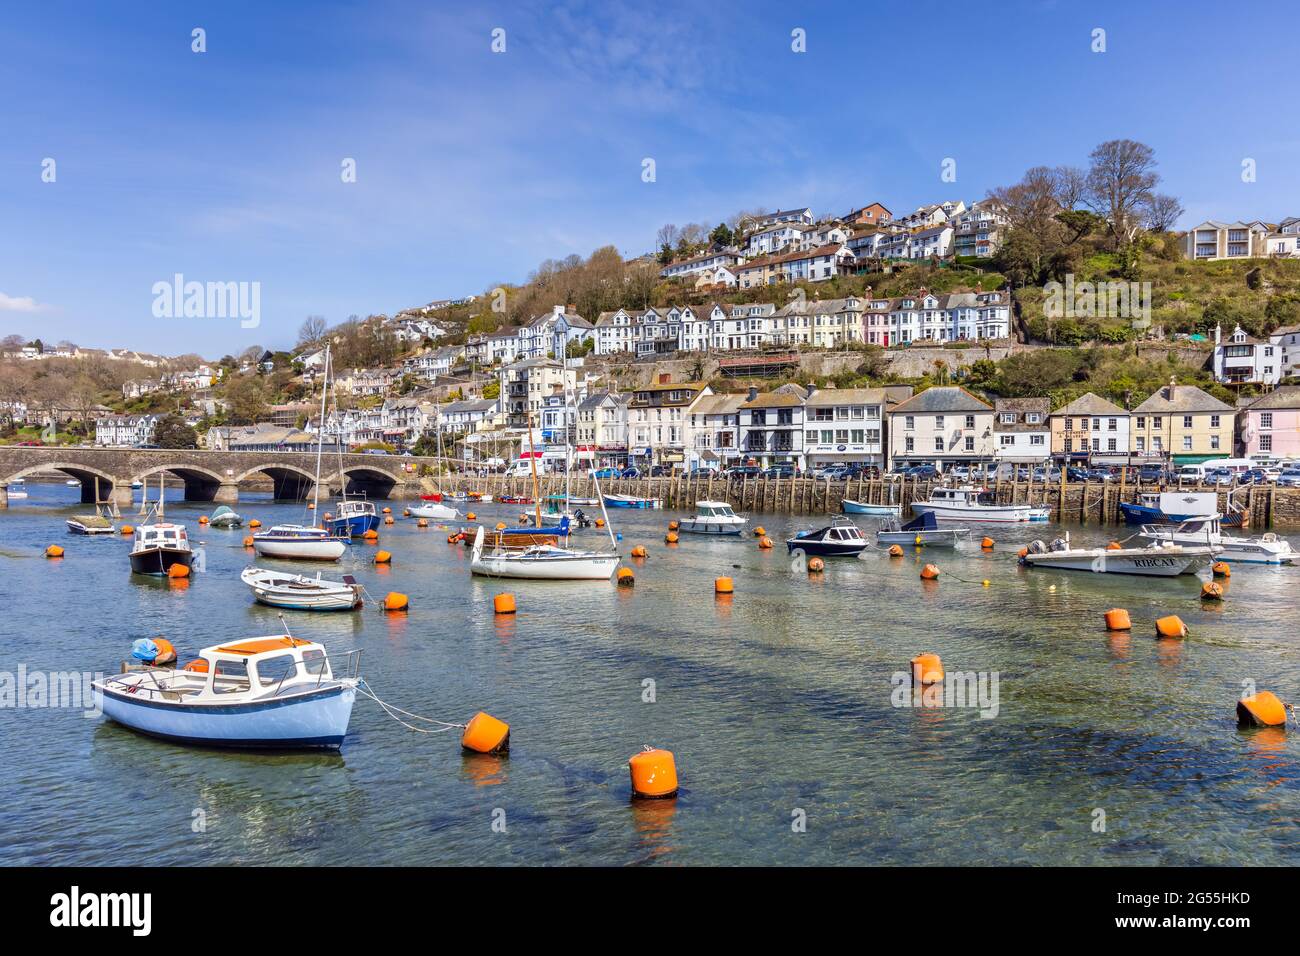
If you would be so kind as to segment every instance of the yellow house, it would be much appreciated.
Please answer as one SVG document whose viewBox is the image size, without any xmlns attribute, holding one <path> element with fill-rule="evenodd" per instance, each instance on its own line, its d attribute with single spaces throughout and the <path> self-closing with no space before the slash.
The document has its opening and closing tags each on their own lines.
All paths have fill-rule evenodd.
<svg viewBox="0 0 1300 956">
<path fill-rule="evenodd" d="M 1172 377 L 1170 383 L 1163 387 L 1132 411 L 1132 450 L 1135 455 L 1168 455 L 1175 464 L 1196 464 L 1211 458 L 1229 457 L 1233 454 L 1235 413 L 1232 407 L 1193 385 L 1178 385 Z"/>
</svg>

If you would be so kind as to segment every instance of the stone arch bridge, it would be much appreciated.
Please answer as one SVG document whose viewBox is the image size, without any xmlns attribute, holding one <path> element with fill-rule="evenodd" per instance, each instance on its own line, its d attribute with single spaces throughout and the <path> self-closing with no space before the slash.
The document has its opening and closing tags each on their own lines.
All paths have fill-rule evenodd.
<svg viewBox="0 0 1300 956">
<path fill-rule="evenodd" d="M 184 481 L 186 500 L 234 504 L 241 484 L 259 477 L 272 480 L 276 499 L 299 500 L 312 497 L 315 484 L 316 452 L 247 452 L 79 447 L 41 447 L 0 445 L 0 505 L 7 504 L 6 484 L 40 473 L 60 472 L 80 481 L 82 503 L 95 503 L 97 488 L 100 501 L 131 505 L 133 480 L 156 481 L 161 473 Z M 437 459 L 363 454 L 324 453 L 321 465 L 321 496 L 340 493 L 363 494 L 371 498 L 415 498 L 420 492 L 418 466 L 434 464 Z"/>
</svg>

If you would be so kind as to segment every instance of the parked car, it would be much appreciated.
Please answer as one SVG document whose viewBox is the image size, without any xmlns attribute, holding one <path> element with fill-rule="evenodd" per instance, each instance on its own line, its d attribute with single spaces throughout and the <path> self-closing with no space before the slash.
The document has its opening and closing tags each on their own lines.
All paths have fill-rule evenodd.
<svg viewBox="0 0 1300 956">
<path fill-rule="evenodd" d="M 1278 477 L 1276 483 L 1279 487 L 1300 487 L 1300 469 L 1292 468 L 1283 468 Z"/>
<path fill-rule="evenodd" d="M 606 467 L 598 469 L 592 470 L 589 474 L 593 477 L 600 480 L 609 480 L 619 477 L 620 472 L 617 468 L 611 467 Z"/>
<path fill-rule="evenodd" d="M 619 477 L 624 478 L 633 478 L 633 479 L 642 477 L 642 473 L 640 469 L 634 466 L 630 466 L 625 468 L 620 472 Z"/>
<path fill-rule="evenodd" d="M 1270 475 L 1267 470 L 1260 468 L 1250 470 L 1237 476 L 1240 484 L 1269 484 L 1276 480 L 1274 476 Z"/>
<path fill-rule="evenodd" d="M 729 468 L 723 473 L 725 477 L 733 479 L 745 479 L 758 477 L 761 473 L 762 469 L 758 466 L 745 465 L 743 466 L 733 466 Z"/>
<path fill-rule="evenodd" d="M 1173 477 L 1169 471 L 1162 465 L 1156 464 L 1144 464 L 1138 470 L 1138 481 L 1142 483 L 1156 483 L 1168 481 Z"/>
<path fill-rule="evenodd" d="M 1235 477 L 1234 473 L 1227 469 L 1213 469 L 1205 473 L 1204 482 L 1208 484 L 1221 485 L 1229 485 L 1233 484 Z"/>
<path fill-rule="evenodd" d="M 915 480 L 919 479 L 924 480 L 938 479 L 940 473 L 934 465 L 930 464 L 924 464 L 911 467 L 905 471 L 905 477 Z"/>
<path fill-rule="evenodd" d="M 783 478 L 793 478 L 799 476 L 799 472 L 793 463 L 784 462 L 772 465 L 763 472 L 763 476 L 770 479 Z"/>
<path fill-rule="evenodd" d="M 705 479 L 717 477 L 719 473 L 716 468 L 709 466 L 699 466 L 691 469 L 687 474 L 687 478 L 693 478 Z"/>
</svg>

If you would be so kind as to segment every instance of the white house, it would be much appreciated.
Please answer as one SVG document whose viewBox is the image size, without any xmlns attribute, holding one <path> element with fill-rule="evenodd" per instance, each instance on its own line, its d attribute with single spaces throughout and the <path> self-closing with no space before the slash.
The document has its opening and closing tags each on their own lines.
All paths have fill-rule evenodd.
<svg viewBox="0 0 1300 956">
<path fill-rule="evenodd" d="M 717 268 L 734 266 L 744 262 L 744 258 L 735 252 L 729 251 L 709 252 L 683 260 L 669 263 L 661 269 L 661 278 L 681 278 L 703 272 L 711 272 Z"/>
<path fill-rule="evenodd" d="M 151 443 L 154 431 L 160 416 L 156 415 L 122 416 L 118 415 L 108 415 L 97 418 L 95 422 L 95 445 L 100 446 L 133 446 Z"/>
<path fill-rule="evenodd" d="M 812 391 L 804 402 L 805 438 L 804 445 L 808 468 L 834 463 L 860 463 L 885 469 L 887 453 L 885 437 L 887 394 L 884 388 L 853 389 L 819 388 Z"/>
<path fill-rule="evenodd" d="M 994 458 L 994 408 L 960 387 L 932 387 L 895 406 L 889 413 L 890 462 L 898 465 L 932 463 L 943 469 L 957 463 L 971 464 L 989 462 Z"/>
<path fill-rule="evenodd" d="M 1044 463 L 1051 457 L 1050 399 L 1033 397 L 1025 398 L 996 399 L 994 405 L 995 415 L 993 429 L 995 442 L 994 455 L 997 462 L 1036 465 Z"/>
<path fill-rule="evenodd" d="M 746 399 L 739 407 L 738 429 L 741 452 L 745 459 L 753 459 L 763 468 L 779 463 L 792 463 L 800 472 L 807 468 L 805 448 L 805 416 L 804 401 L 806 394 L 799 386 L 785 385 L 772 392 L 760 393 L 752 387 Z"/>
</svg>

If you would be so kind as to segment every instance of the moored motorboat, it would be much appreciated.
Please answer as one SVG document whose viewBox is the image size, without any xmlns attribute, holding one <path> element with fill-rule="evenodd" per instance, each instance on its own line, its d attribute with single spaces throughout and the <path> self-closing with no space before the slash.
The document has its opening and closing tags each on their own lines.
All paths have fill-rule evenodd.
<svg viewBox="0 0 1300 956">
<path fill-rule="evenodd" d="M 998 504 L 992 492 L 985 489 L 964 485 L 953 487 L 940 486 L 933 488 L 927 501 L 912 501 L 911 508 L 914 514 L 933 513 L 937 519 L 983 522 L 1013 523 L 1032 521 L 1047 521 L 1051 510 L 1044 507 L 1037 508 L 1019 504 Z"/>
<path fill-rule="evenodd" d="M 76 515 L 65 520 L 69 532 L 81 535 L 91 535 L 114 534 L 117 529 L 109 520 L 101 515 Z"/>
<path fill-rule="evenodd" d="M 882 545 L 895 544 L 905 544 L 955 547 L 959 541 L 970 537 L 971 529 L 963 527 L 939 527 L 935 515 L 930 512 L 924 512 L 905 523 L 900 523 L 897 517 L 887 517 L 876 531 L 877 542 Z"/>
<path fill-rule="evenodd" d="M 227 506 L 223 505 L 217 507 L 209 519 L 209 526 L 213 528 L 236 528 L 241 526 L 243 522 L 242 516 Z"/>
<path fill-rule="evenodd" d="M 323 611 L 351 610 L 362 606 L 362 587 L 350 576 L 346 574 L 341 582 L 323 580 L 319 572 L 315 578 L 250 566 L 241 573 L 241 580 L 250 587 L 256 600 L 260 603 L 275 607 L 300 610 Z"/>
<path fill-rule="evenodd" d="M 800 551 L 809 556 L 832 557 L 855 557 L 868 547 L 868 542 L 856 525 L 844 518 L 836 516 L 830 525 L 814 531 L 800 532 L 786 542 L 789 553 Z"/>
<path fill-rule="evenodd" d="M 1118 506 L 1127 524 L 1134 525 L 1157 524 L 1178 524 L 1194 518 L 1203 518 L 1219 513 L 1217 492 L 1141 492 L 1135 502 L 1120 502 Z M 1241 527 L 1244 513 L 1234 510 L 1231 514 L 1221 516 L 1221 525 L 1225 527 Z"/>
<path fill-rule="evenodd" d="M 1300 552 L 1295 551 L 1287 540 L 1272 532 L 1253 538 L 1225 534 L 1222 530 L 1221 515 L 1216 514 L 1211 516 L 1192 518 L 1178 524 L 1157 524 L 1143 525 L 1139 533 L 1143 539 L 1155 544 L 1173 544 L 1189 546 L 1206 545 L 1219 548 L 1218 559 L 1231 563 L 1252 563 L 1276 565 L 1292 564 L 1300 559 Z"/>
<path fill-rule="evenodd" d="M 324 529 L 311 526 L 286 524 L 273 526 L 269 530 L 253 534 L 253 546 L 257 554 L 264 557 L 337 561 L 346 551 L 346 543 Z"/>
<path fill-rule="evenodd" d="M 175 742 L 222 747 L 277 749 L 339 747 L 345 738 L 357 691 L 356 652 L 348 656 L 348 676 L 335 677 L 323 645 L 283 634 L 216 645 L 202 650 L 198 660 L 176 670 L 149 667 L 94 680 L 95 703 L 111 720 L 143 733 Z"/>
<path fill-rule="evenodd" d="M 1188 546 L 1163 543 L 1137 548 L 1119 547 L 1071 548 L 1068 532 L 1064 538 L 1054 540 L 1049 546 L 1039 539 L 1031 543 L 1020 560 L 1026 567 L 1163 577 L 1193 574 L 1210 565 L 1220 551 L 1213 546 Z"/>
<path fill-rule="evenodd" d="M 896 504 L 871 504 L 848 499 L 842 499 L 842 507 L 845 514 L 871 516 L 899 516 L 901 511 L 901 506 Z"/>
<path fill-rule="evenodd" d="M 445 504 L 429 496 L 422 496 L 421 503 L 413 506 L 409 509 L 413 517 L 437 520 L 454 520 L 460 517 L 461 513 L 455 508 Z"/>
<path fill-rule="evenodd" d="M 737 515 L 728 502 L 700 500 L 696 502 L 696 514 L 688 518 L 684 518 L 679 521 L 679 531 L 689 533 L 716 535 L 741 535 L 748 520 L 743 516 Z"/>
<path fill-rule="evenodd" d="M 167 522 L 140 525 L 135 529 L 133 543 L 129 557 L 132 573 L 157 576 L 169 574 L 173 566 L 180 565 L 188 568 L 192 566 L 193 554 L 184 525 Z"/>
<path fill-rule="evenodd" d="M 326 523 L 328 529 L 333 536 L 340 538 L 359 537 L 370 531 L 379 529 L 379 516 L 373 502 L 362 500 L 345 498 L 338 502 L 336 509 Z"/>
</svg>

